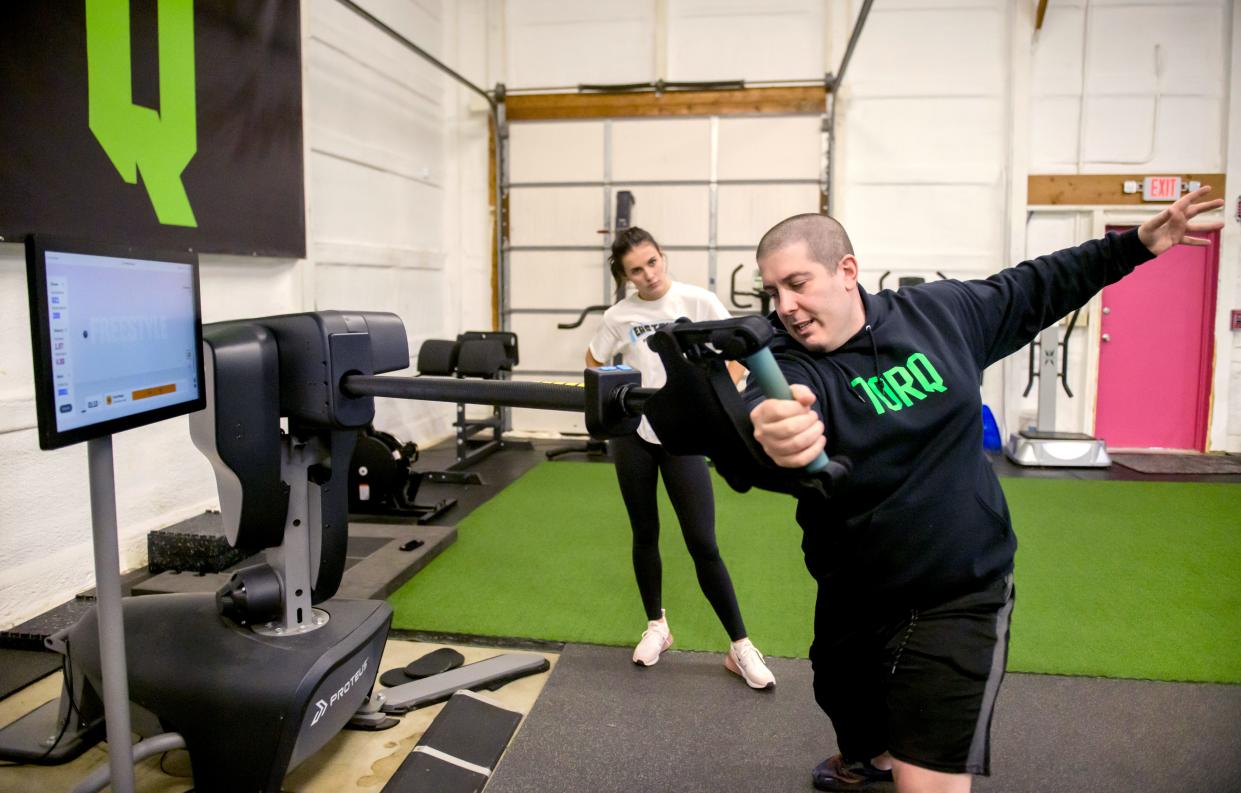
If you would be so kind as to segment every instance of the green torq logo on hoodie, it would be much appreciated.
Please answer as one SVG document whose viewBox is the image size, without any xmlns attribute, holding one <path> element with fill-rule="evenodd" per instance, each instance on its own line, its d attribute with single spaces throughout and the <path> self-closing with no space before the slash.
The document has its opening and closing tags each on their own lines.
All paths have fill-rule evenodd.
<svg viewBox="0 0 1241 793">
<path fill-rule="evenodd" d="M 853 388 L 861 387 L 870 400 L 878 416 L 888 411 L 899 411 L 925 399 L 932 393 L 942 393 L 948 390 L 943 379 L 924 353 L 915 353 L 909 357 L 904 365 L 897 365 L 882 373 L 882 377 L 876 376 L 866 379 L 857 376 L 849 383 Z"/>
<path fill-rule="evenodd" d="M 133 104 L 131 91 L 130 0 L 86 0 L 86 29 L 89 106 L 89 127 L 124 181 L 136 185 L 139 173 L 160 224 L 194 227 L 198 226 L 180 175 L 197 151 L 193 0 L 158 0 L 159 111 Z"/>
</svg>

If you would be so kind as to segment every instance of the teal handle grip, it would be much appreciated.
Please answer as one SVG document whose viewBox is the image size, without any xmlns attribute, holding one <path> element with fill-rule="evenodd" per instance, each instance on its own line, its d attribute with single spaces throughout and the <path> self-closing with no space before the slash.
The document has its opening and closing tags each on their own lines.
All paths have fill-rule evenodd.
<svg viewBox="0 0 1241 793">
<path fill-rule="evenodd" d="M 793 398 L 788 384 L 769 348 L 764 348 L 745 359 L 745 365 L 754 375 L 765 396 L 769 398 L 789 400 Z M 828 456 L 821 451 L 818 456 L 806 466 L 805 471 L 816 474 L 828 465 Z"/>
</svg>

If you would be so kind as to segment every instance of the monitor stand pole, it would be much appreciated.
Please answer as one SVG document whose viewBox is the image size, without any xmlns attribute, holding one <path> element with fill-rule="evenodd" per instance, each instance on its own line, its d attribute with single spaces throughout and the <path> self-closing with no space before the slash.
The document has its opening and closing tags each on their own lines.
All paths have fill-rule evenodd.
<svg viewBox="0 0 1241 793">
<path fill-rule="evenodd" d="M 103 695 L 112 790 L 116 793 L 133 793 L 135 783 L 131 737 L 131 726 L 122 607 L 112 439 L 111 435 L 87 441 L 93 538 Z"/>
</svg>

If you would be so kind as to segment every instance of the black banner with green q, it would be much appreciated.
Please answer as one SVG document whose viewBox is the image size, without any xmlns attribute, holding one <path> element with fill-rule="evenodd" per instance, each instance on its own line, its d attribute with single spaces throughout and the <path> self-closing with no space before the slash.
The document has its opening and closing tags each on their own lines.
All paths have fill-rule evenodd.
<svg viewBox="0 0 1241 793">
<path fill-rule="evenodd" d="M 13 242 L 32 232 L 162 248 L 245 255 L 305 257 L 300 3 L 281 0 L 42 0 L 6 4 L 0 41 L 0 237 Z"/>
</svg>

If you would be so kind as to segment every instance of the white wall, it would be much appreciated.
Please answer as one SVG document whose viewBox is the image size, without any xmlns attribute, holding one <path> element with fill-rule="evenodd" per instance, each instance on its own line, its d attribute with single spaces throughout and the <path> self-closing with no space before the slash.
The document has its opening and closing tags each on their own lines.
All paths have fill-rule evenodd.
<svg viewBox="0 0 1241 793">
<path fill-rule="evenodd" d="M 956 278 L 991 272 L 1005 258 L 1008 68 L 1009 17 L 1013 5 L 1002 0 L 959 2 L 922 0 L 914 3 L 879 2 L 873 7 L 837 104 L 839 145 L 836 155 L 835 212 L 848 229 L 863 266 L 864 285 L 873 289 L 883 271 L 934 278 L 934 270 Z"/>
<path fill-rule="evenodd" d="M 1227 193 L 1225 197 L 1225 214 L 1228 218 L 1221 236 L 1221 254 L 1215 342 L 1216 354 L 1216 372 L 1213 392 L 1216 400 L 1211 417 L 1211 443 L 1216 448 L 1223 448 L 1233 452 L 1241 451 L 1241 333 L 1229 329 L 1230 310 L 1241 310 L 1241 223 L 1234 222 L 1234 203 L 1241 195 L 1241 78 L 1241 11 L 1233 4 L 1231 27 L 1228 59 L 1230 80 L 1228 98 L 1226 166 Z"/>
<path fill-rule="evenodd" d="M 1234 5 L 1228 0 L 1066 0 L 1049 4 L 1042 31 L 1034 34 L 1036 0 L 878 0 L 873 7 L 837 101 L 837 147 L 833 177 L 834 211 L 848 227 L 862 262 L 863 284 L 874 289 L 882 273 L 982 277 L 1053 244 L 1079 242 L 1094 233 L 1102 214 L 1036 210 L 1028 217 L 1025 180 L 1030 173 L 1228 172 L 1230 206 L 1237 196 L 1241 123 L 1233 54 L 1241 43 Z M 512 88 L 671 79 L 812 79 L 837 68 L 862 0 L 788 0 L 778 3 L 657 0 L 619 6 L 599 0 L 577 3 L 567 12 L 550 2 L 495 0 L 504 10 L 505 82 Z M 1241 251 L 1235 222 L 1228 222 L 1222 241 L 1210 450 L 1241 451 L 1241 335 L 1227 330 L 1228 311 L 1241 305 Z M 1013 431 L 1033 416 L 1035 393 L 1022 400 L 1027 360 L 1023 352 L 986 373 L 984 397 Z M 1093 360 L 1085 344 L 1078 344 L 1070 367 L 1079 398 L 1062 402 L 1057 421 L 1059 429 L 1088 431 L 1093 427 Z M 563 210 L 595 215 L 593 200 Z M 1079 329 L 1076 341 L 1092 338 L 1093 324 Z M 686 206 L 686 224 L 698 223 L 698 210 Z"/>
<path fill-rule="evenodd" d="M 569 3 L 562 0 L 498 0 L 504 14 L 504 74 L 495 76 L 511 87 L 574 87 L 580 84 L 649 82 L 659 79 L 678 81 L 741 79 L 749 81 L 822 78 L 825 65 L 828 2 L 819 0 L 653 0 L 619 3 L 591 0 Z"/>
<path fill-rule="evenodd" d="M 487 213 L 487 119 L 447 77 L 333 0 L 306 0 L 302 5 L 308 244 L 307 260 L 260 259 L 209 255 L 200 257 L 204 322 L 316 309 L 396 311 L 406 322 L 413 355 L 425 337 L 451 337 L 466 327 L 490 327 L 490 225 Z M 69 599 L 93 584 L 85 445 L 41 453 L 36 438 L 23 253 L 19 245 L 0 244 L 0 627 L 9 627 Z M 215 484 L 208 464 L 189 441 L 184 417 L 120 434 L 114 440 L 122 568 L 145 565 L 147 531 L 164 527 L 216 505 Z M 362 4 L 421 46 L 481 82 L 488 76 L 485 2 L 444 3 L 439 0 L 371 0 Z M 375 423 L 405 439 L 426 443 L 450 434 L 451 406 L 380 400 Z"/>
<path fill-rule="evenodd" d="M 1226 138 L 1220 134 L 1226 119 L 1230 38 L 1229 3 L 1216 0 L 1187 0 L 1156 2 L 1136 0 L 1066 0 L 1050 5 L 1042 31 L 1033 46 L 1033 76 L 1030 99 L 1031 169 L 1039 173 L 1110 173 L 1127 170 L 1216 172 L 1223 170 Z"/>
</svg>

